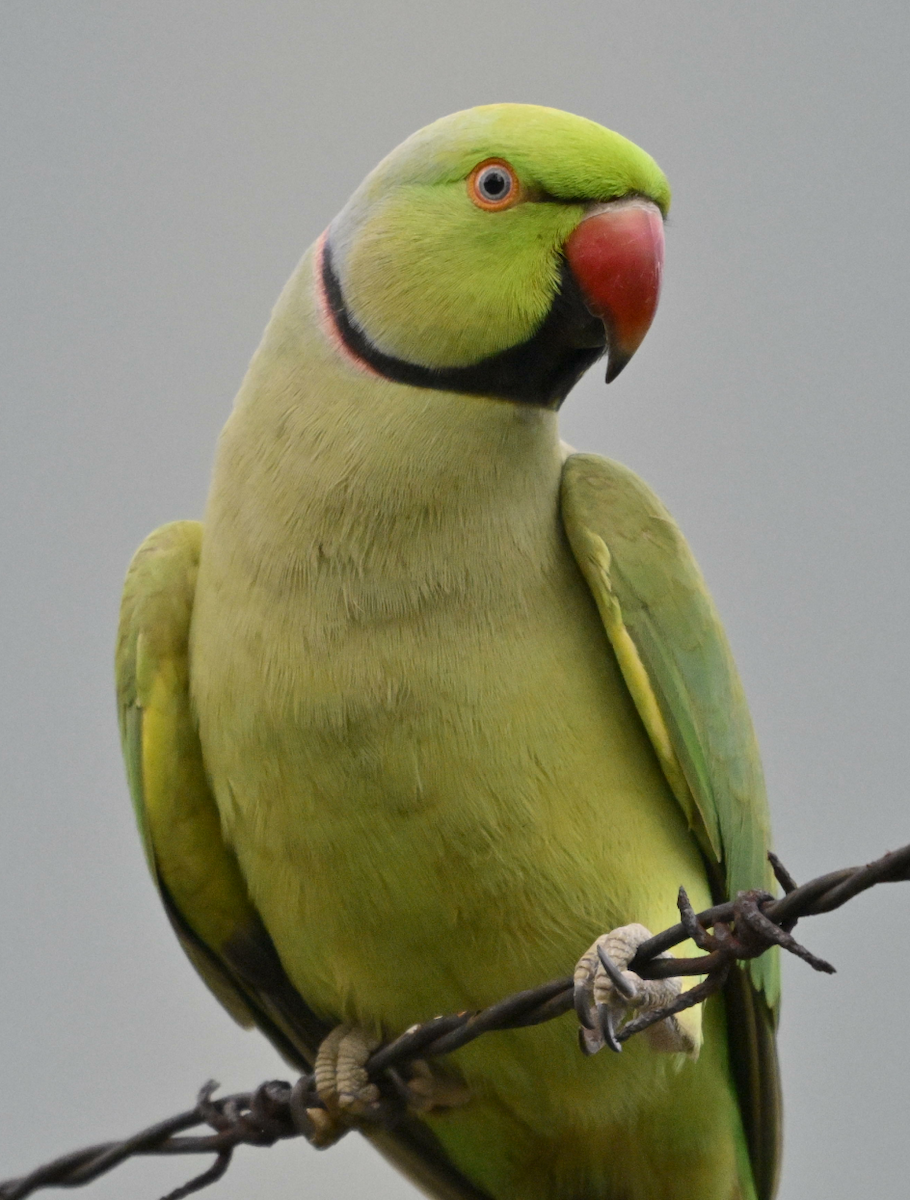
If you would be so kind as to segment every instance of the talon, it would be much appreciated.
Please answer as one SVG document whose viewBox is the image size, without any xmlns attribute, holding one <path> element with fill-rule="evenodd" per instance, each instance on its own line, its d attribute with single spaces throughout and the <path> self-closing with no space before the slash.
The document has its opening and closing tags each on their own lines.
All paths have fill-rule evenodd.
<svg viewBox="0 0 910 1200">
<path fill-rule="evenodd" d="M 590 993 L 590 986 L 576 983 L 573 995 L 575 1011 L 581 1025 L 587 1030 L 592 1031 L 595 1027 L 590 1015 L 591 1004 Z"/>
<path fill-rule="evenodd" d="M 632 981 L 629 973 L 623 973 L 605 950 L 599 940 L 595 945 L 600 963 L 616 991 L 629 1001 L 634 1001 L 638 994 L 638 989 Z"/>
<path fill-rule="evenodd" d="M 621 1053 L 622 1045 L 617 1039 L 614 1021 L 614 1009 L 608 1004 L 599 1004 L 597 1008 L 600 1030 L 603 1042 L 608 1048 L 617 1053 Z"/>
<path fill-rule="evenodd" d="M 349 1130 L 350 1126 L 331 1114 L 326 1109 L 318 1108 L 310 1108 L 305 1110 L 309 1126 L 308 1139 L 311 1145 L 318 1149 L 323 1149 L 331 1147 Z"/>
</svg>

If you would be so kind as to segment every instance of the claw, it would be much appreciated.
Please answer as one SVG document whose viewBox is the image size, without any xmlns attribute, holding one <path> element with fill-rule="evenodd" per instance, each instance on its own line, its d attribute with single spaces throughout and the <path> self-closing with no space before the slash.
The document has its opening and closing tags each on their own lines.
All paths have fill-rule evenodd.
<svg viewBox="0 0 910 1200">
<path fill-rule="evenodd" d="M 608 1004 L 597 1004 L 597 1010 L 599 1021 L 599 1028 L 603 1042 L 608 1048 L 617 1053 L 622 1052 L 622 1046 L 616 1036 L 614 1009 Z"/>
<path fill-rule="evenodd" d="M 591 1000 L 592 980 L 580 981 L 576 980 L 573 993 L 573 1000 L 576 1014 L 581 1024 L 585 1030 L 595 1030 L 595 1024 L 591 1016 L 592 1004 Z"/>
<path fill-rule="evenodd" d="M 616 991 L 627 1000 L 634 1001 L 638 995 L 638 990 L 632 982 L 620 969 L 608 954 L 599 941 L 596 945 L 599 961 Z"/>
</svg>

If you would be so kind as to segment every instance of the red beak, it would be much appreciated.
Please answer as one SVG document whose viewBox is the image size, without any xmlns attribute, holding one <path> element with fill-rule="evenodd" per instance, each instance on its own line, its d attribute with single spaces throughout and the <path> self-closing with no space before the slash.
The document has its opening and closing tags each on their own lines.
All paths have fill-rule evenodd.
<svg viewBox="0 0 910 1200">
<path fill-rule="evenodd" d="M 565 243 L 565 255 L 590 311 L 605 322 L 608 344 L 607 384 L 617 377 L 642 342 L 655 314 L 659 297 L 664 254 L 663 220 L 659 210 L 651 201 L 636 198 L 599 206 L 581 221 Z"/>
</svg>

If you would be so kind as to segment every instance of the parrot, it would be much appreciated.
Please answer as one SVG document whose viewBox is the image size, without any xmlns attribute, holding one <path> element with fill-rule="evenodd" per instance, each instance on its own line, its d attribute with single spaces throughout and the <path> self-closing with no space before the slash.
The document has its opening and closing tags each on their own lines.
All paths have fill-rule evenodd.
<svg viewBox="0 0 910 1200">
<path fill-rule="evenodd" d="M 652 490 L 625 465 L 563 444 L 557 421 L 564 398 L 590 366 L 605 358 L 608 384 L 626 367 L 653 321 L 659 297 L 670 187 L 658 164 L 633 142 L 589 119 L 544 106 L 507 103 L 470 108 L 428 124 L 384 157 L 305 254 L 279 297 L 220 437 L 203 521 L 173 521 L 152 533 L 134 555 L 124 586 L 116 653 L 117 699 L 126 773 L 149 868 L 179 942 L 211 992 L 240 1024 L 258 1027 L 296 1070 L 315 1072 L 314 1140 L 326 1145 L 356 1128 L 423 1193 L 439 1200 L 772 1200 L 779 1170 L 781 1109 L 775 1042 L 780 968 L 772 952 L 733 969 L 723 991 L 603 1055 L 596 1052 L 630 1014 L 660 1007 L 689 982 L 647 983 L 627 967 L 649 933 L 676 923 L 680 885 L 698 911 L 746 889 L 771 889 L 768 808 L 756 736 L 727 639 L 701 573 L 676 523 Z M 396 1122 L 371 1121 L 380 1092 L 363 1067 L 374 1047 L 439 1014 L 474 1010 L 573 970 L 582 1000 L 609 1018 L 581 1031 L 571 1013 L 533 1027 L 492 1032 L 444 1058 L 418 1062 L 397 1081 L 406 1098 Z"/>
</svg>

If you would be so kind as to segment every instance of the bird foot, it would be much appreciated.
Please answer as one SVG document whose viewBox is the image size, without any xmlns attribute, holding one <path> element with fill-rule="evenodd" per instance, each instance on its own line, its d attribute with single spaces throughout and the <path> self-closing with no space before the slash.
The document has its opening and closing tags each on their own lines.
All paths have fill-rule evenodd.
<svg viewBox="0 0 910 1200">
<path fill-rule="evenodd" d="M 636 1015 L 670 1006 L 681 992 L 681 978 L 646 980 L 627 969 L 639 946 L 652 937 L 651 933 L 641 924 L 630 924 L 613 930 L 601 936 L 579 960 L 574 973 L 575 1008 L 582 1027 L 579 1031 L 580 1047 L 586 1055 L 596 1054 L 605 1045 L 618 1052 L 622 1047 L 617 1035 L 622 1023 Z M 675 1016 L 670 1016 L 650 1027 L 644 1033 L 656 1050 L 693 1055 L 698 1049 L 697 1041 Z M 672 958 L 668 953 L 659 957 Z"/>
<path fill-rule="evenodd" d="M 379 1110 L 380 1090 L 368 1077 L 365 1064 L 380 1042 L 355 1026 L 341 1025 L 331 1031 L 319 1047 L 314 1067 L 315 1090 L 324 1107 L 307 1109 L 313 1128 L 311 1143 L 320 1148 L 332 1145 L 362 1118 L 368 1118 Z"/>
<path fill-rule="evenodd" d="M 395 1111 L 401 1114 L 402 1106 L 419 1113 L 461 1106 L 471 1100 L 471 1093 L 465 1084 L 425 1060 L 417 1059 L 407 1064 L 407 1078 L 403 1079 L 398 1072 L 388 1070 L 389 1082 L 394 1085 L 397 1096 L 383 1096 L 379 1086 L 370 1080 L 366 1070 L 366 1063 L 380 1042 L 360 1029 L 350 1025 L 339 1025 L 325 1038 L 318 1051 L 314 1067 L 314 1087 L 323 1107 L 306 1109 L 312 1131 L 308 1138 L 315 1147 L 324 1148 L 333 1145 L 350 1129 L 366 1122 L 396 1123 Z"/>
</svg>

